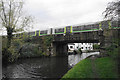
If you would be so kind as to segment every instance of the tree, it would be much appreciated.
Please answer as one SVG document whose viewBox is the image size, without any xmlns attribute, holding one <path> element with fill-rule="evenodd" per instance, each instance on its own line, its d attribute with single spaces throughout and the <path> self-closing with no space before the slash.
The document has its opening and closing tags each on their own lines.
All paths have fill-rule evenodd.
<svg viewBox="0 0 120 80">
<path fill-rule="evenodd" d="M 107 7 L 105 11 L 103 12 L 105 20 L 106 19 L 111 20 L 115 20 L 120 21 L 120 0 L 117 0 L 113 2 L 109 2 Z"/>
<path fill-rule="evenodd" d="M 20 32 L 24 30 L 26 26 L 27 27 L 32 26 L 30 24 L 32 21 L 32 17 L 30 16 L 23 15 L 23 6 L 24 2 L 21 0 L 3 0 L 5 1 L 1 0 L 0 1 L 0 18 L 2 27 L 6 28 L 7 34 L 7 47 L 8 49 L 11 45 L 11 39 L 13 38 L 13 34 L 14 32 L 18 32 L 19 31 Z"/>
</svg>

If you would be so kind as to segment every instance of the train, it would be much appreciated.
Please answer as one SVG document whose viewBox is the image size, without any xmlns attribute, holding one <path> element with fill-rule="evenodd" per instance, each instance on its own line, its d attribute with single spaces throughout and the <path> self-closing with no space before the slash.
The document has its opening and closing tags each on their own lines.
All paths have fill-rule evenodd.
<svg viewBox="0 0 120 80">
<path fill-rule="evenodd" d="M 118 25 L 118 22 L 116 21 L 112 21 L 108 20 L 106 21 L 102 21 L 88 24 L 78 25 L 70 26 L 66 26 L 62 28 L 51 28 L 47 30 L 38 30 L 30 32 L 16 34 L 13 36 L 18 37 L 20 37 L 26 35 L 31 37 L 36 36 L 41 36 L 54 34 L 52 35 L 66 34 L 68 34 L 82 32 L 95 31 L 107 29 L 115 29 L 120 28 Z"/>
</svg>

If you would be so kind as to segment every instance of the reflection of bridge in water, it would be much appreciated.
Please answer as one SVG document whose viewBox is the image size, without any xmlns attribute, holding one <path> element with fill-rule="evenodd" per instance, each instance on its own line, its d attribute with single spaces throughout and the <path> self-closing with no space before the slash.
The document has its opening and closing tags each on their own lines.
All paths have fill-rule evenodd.
<svg viewBox="0 0 120 80">
<path fill-rule="evenodd" d="M 80 61 L 92 55 L 99 55 L 100 52 L 91 52 L 89 53 L 82 53 L 81 55 L 79 54 L 73 55 L 69 55 L 68 58 L 68 62 L 70 66 L 71 67 L 72 67 Z"/>
</svg>

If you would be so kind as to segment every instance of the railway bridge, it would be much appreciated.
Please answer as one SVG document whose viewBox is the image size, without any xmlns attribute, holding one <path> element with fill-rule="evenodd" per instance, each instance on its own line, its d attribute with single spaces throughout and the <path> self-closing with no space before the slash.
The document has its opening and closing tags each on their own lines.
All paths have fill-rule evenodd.
<svg viewBox="0 0 120 80">
<path fill-rule="evenodd" d="M 109 44 L 112 44 L 113 39 L 115 39 L 119 37 L 120 33 L 120 29 L 105 29 L 103 30 L 92 31 L 82 32 L 73 33 L 63 34 L 53 35 L 52 51 L 52 53 L 51 51 L 52 56 L 57 56 L 57 55 L 61 56 L 63 55 L 67 55 L 67 44 L 70 43 L 98 43 L 99 41 L 100 45 L 101 49 L 103 49 L 100 51 L 104 50 L 105 47 L 107 46 L 107 47 L 111 45 Z"/>
<path fill-rule="evenodd" d="M 110 45 L 113 41 L 115 39 L 119 37 L 120 33 L 120 25 L 118 21 L 112 21 L 109 20 L 105 21 L 97 22 L 93 23 L 80 25 L 68 26 L 63 27 L 65 28 L 51 28 L 48 30 L 42 30 L 44 31 L 39 30 L 31 32 L 26 33 L 22 33 L 23 36 L 26 35 L 31 37 L 32 35 L 33 39 L 37 39 L 33 41 L 41 40 L 39 39 L 44 37 L 42 36 L 51 36 L 52 34 L 53 40 L 51 45 L 52 49 L 49 53 L 50 53 L 54 56 L 59 55 L 63 55 L 67 54 L 67 44 L 70 43 L 98 43 L 99 41 L 101 49 L 103 49 L 107 46 L 111 46 Z M 16 37 L 21 35 L 22 34 L 17 34 L 15 35 Z M 37 42 L 40 43 L 40 41 Z"/>
</svg>

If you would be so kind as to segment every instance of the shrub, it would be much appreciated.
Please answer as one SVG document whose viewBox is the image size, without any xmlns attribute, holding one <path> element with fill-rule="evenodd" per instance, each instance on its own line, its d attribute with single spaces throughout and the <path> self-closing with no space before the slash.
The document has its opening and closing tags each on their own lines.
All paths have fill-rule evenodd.
<svg viewBox="0 0 120 80">
<path fill-rule="evenodd" d="M 95 49 L 99 49 L 100 47 L 100 45 L 96 44 L 94 44 L 93 47 Z"/>
<path fill-rule="evenodd" d="M 16 60 L 18 60 L 16 59 L 20 56 L 19 55 L 17 51 L 15 46 L 12 46 L 9 48 L 8 49 L 10 55 L 9 58 L 9 62 L 14 62 Z"/>
<path fill-rule="evenodd" d="M 118 50 L 119 52 L 120 47 L 117 47 L 113 45 L 109 46 L 111 47 L 106 48 L 107 53 L 113 58 L 114 58 L 114 59 L 118 57 L 118 52 L 119 54 Z"/>
<path fill-rule="evenodd" d="M 17 59 L 19 55 L 15 49 L 15 46 L 11 46 L 10 48 L 3 48 L 2 51 L 2 55 L 3 63 L 14 62 L 16 59 L 17 61 Z"/>
</svg>

